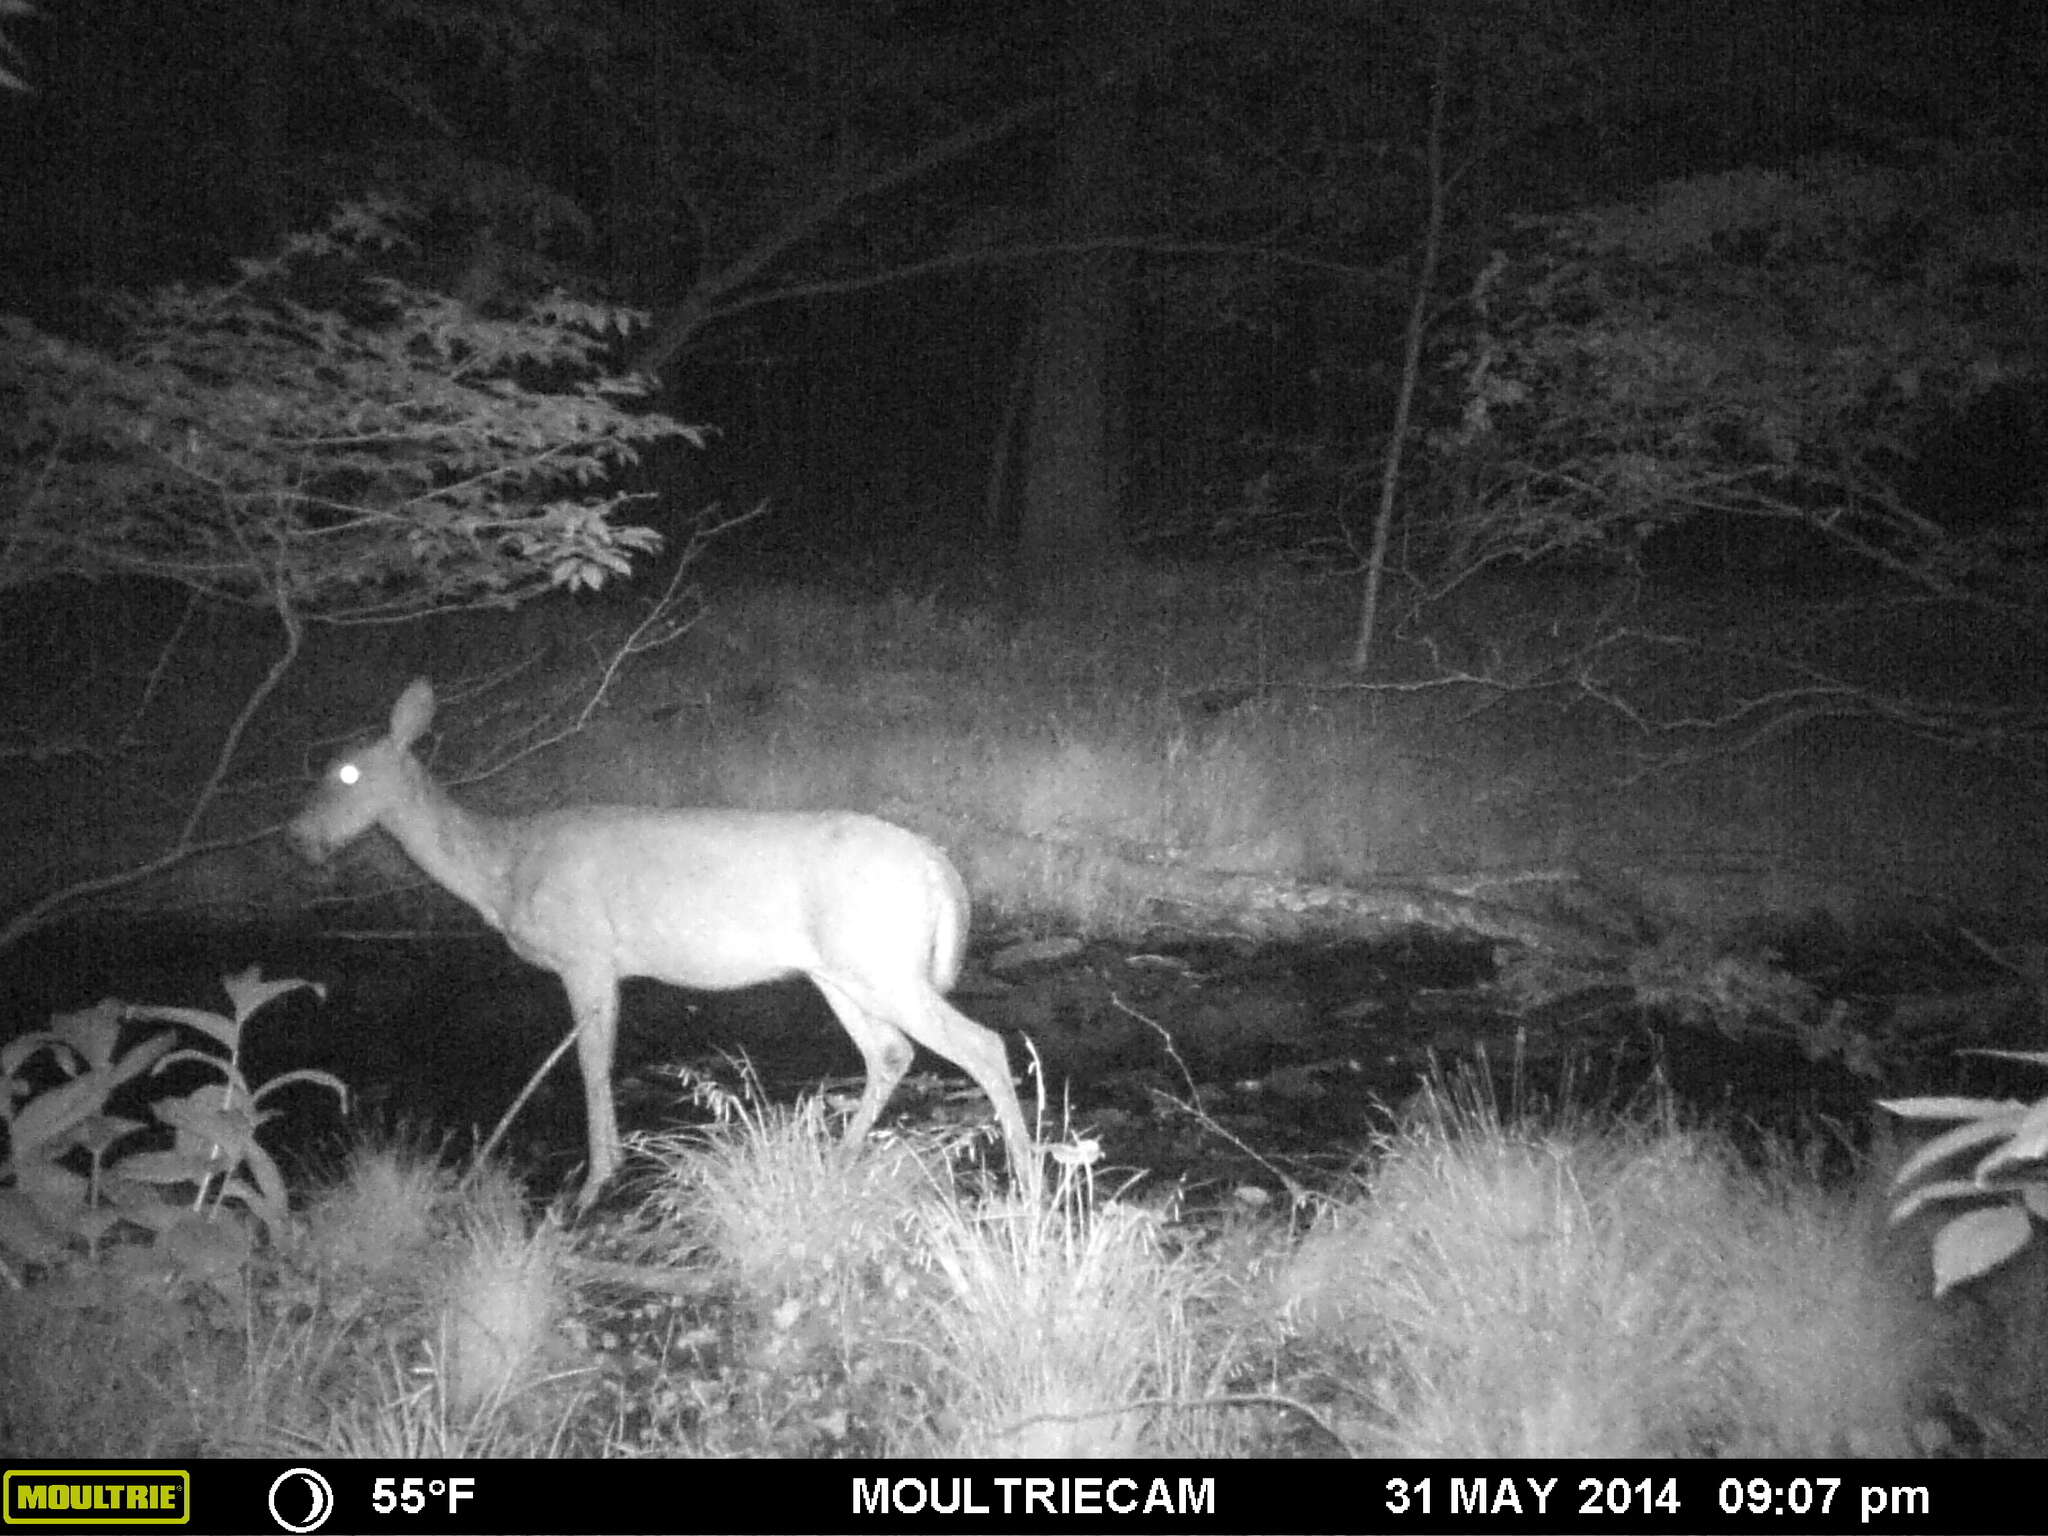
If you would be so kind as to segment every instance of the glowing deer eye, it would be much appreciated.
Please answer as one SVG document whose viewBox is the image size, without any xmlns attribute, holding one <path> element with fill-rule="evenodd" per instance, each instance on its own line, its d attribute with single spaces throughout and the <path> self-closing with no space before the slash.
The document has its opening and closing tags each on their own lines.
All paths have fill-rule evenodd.
<svg viewBox="0 0 2048 1536">
<path fill-rule="evenodd" d="M 353 763 L 343 763 L 337 770 L 337 776 L 340 782 L 346 785 L 353 785 L 361 778 L 361 769 Z"/>
</svg>

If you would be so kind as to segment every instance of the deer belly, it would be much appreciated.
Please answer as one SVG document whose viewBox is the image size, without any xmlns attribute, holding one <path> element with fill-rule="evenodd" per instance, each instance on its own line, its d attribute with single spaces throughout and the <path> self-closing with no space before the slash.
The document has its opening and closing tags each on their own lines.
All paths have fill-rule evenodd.
<svg viewBox="0 0 2048 1536">
<path fill-rule="evenodd" d="M 624 933 L 617 964 L 620 975 L 646 977 L 685 987 L 714 991 L 730 990 L 782 979 L 810 968 L 814 962 L 813 949 L 804 934 L 780 932 L 769 922 L 720 921 L 672 922 L 653 932 Z"/>
</svg>

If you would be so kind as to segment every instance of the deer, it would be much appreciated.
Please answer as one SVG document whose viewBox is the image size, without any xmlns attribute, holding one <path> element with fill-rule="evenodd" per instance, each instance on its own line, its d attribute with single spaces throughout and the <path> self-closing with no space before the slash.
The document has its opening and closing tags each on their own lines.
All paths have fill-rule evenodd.
<svg viewBox="0 0 2048 1536">
<path fill-rule="evenodd" d="M 436 713 L 434 688 L 422 677 L 411 682 L 394 703 L 387 734 L 339 753 L 286 833 L 302 854 L 317 865 L 374 827 L 380 827 L 428 877 L 473 909 L 520 958 L 559 977 L 572 1013 L 586 1108 L 588 1171 L 578 1204 L 587 1206 L 618 1169 L 622 1152 L 612 1082 L 621 981 L 639 976 L 690 989 L 720 993 L 801 974 L 817 988 L 863 1058 L 865 1086 L 843 1136 L 849 1148 L 865 1140 L 922 1046 L 963 1069 L 992 1102 L 1015 1180 L 1034 1179 L 1038 1166 L 1001 1037 L 947 1002 L 963 962 L 971 902 L 959 872 L 938 846 L 902 826 L 862 813 L 590 805 L 500 817 L 465 808 L 433 777 L 414 750 Z"/>
</svg>

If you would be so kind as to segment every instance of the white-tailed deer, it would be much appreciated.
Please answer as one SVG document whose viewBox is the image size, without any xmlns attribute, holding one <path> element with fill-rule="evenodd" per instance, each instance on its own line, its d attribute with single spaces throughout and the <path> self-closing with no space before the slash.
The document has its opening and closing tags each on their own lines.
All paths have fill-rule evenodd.
<svg viewBox="0 0 2048 1536">
<path fill-rule="evenodd" d="M 867 1081 L 845 1139 L 864 1139 L 911 1064 L 914 1041 L 963 1068 L 994 1103 L 1015 1178 L 1036 1178 L 1032 1147 L 1001 1038 L 945 1002 L 961 963 L 969 915 L 969 897 L 956 870 L 938 847 L 902 827 L 862 814 L 591 806 L 516 817 L 490 817 L 464 809 L 434 780 L 411 750 L 434 716 L 433 688 L 422 678 L 410 684 L 394 705 L 388 735 L 338 757 L 288 834 L 316 862 L 375 825 L 388 832 L 418 866 L 502 933 L 515 953 L 561 978 L 573 1012 L 587 1107 L 589 1162 L 585 1201 L 617 1170 L 620 1145 L 611 1081 L 621 980 L 635 975 L 706 991 L 732 990 L 801 973 L 816 985 L 864 1058 Z"/>
</svg>

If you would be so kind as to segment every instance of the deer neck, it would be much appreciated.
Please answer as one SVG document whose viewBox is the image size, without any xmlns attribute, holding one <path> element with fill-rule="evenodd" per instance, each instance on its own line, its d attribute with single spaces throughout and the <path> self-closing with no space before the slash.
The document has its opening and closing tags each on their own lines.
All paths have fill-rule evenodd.
<svg viewBox="0 0 2048 1536">
<path fill-rule="evenodd" d="M 508 900 L 507 871 L 511 860 L 499 820 L 466 810 L 414 760 L 407 759 L 408 794 L 386 811 L 381 823 L 416 864 L 436 882 L 477 911 L 492 927 L 501 929 Z"/>
</svg>

